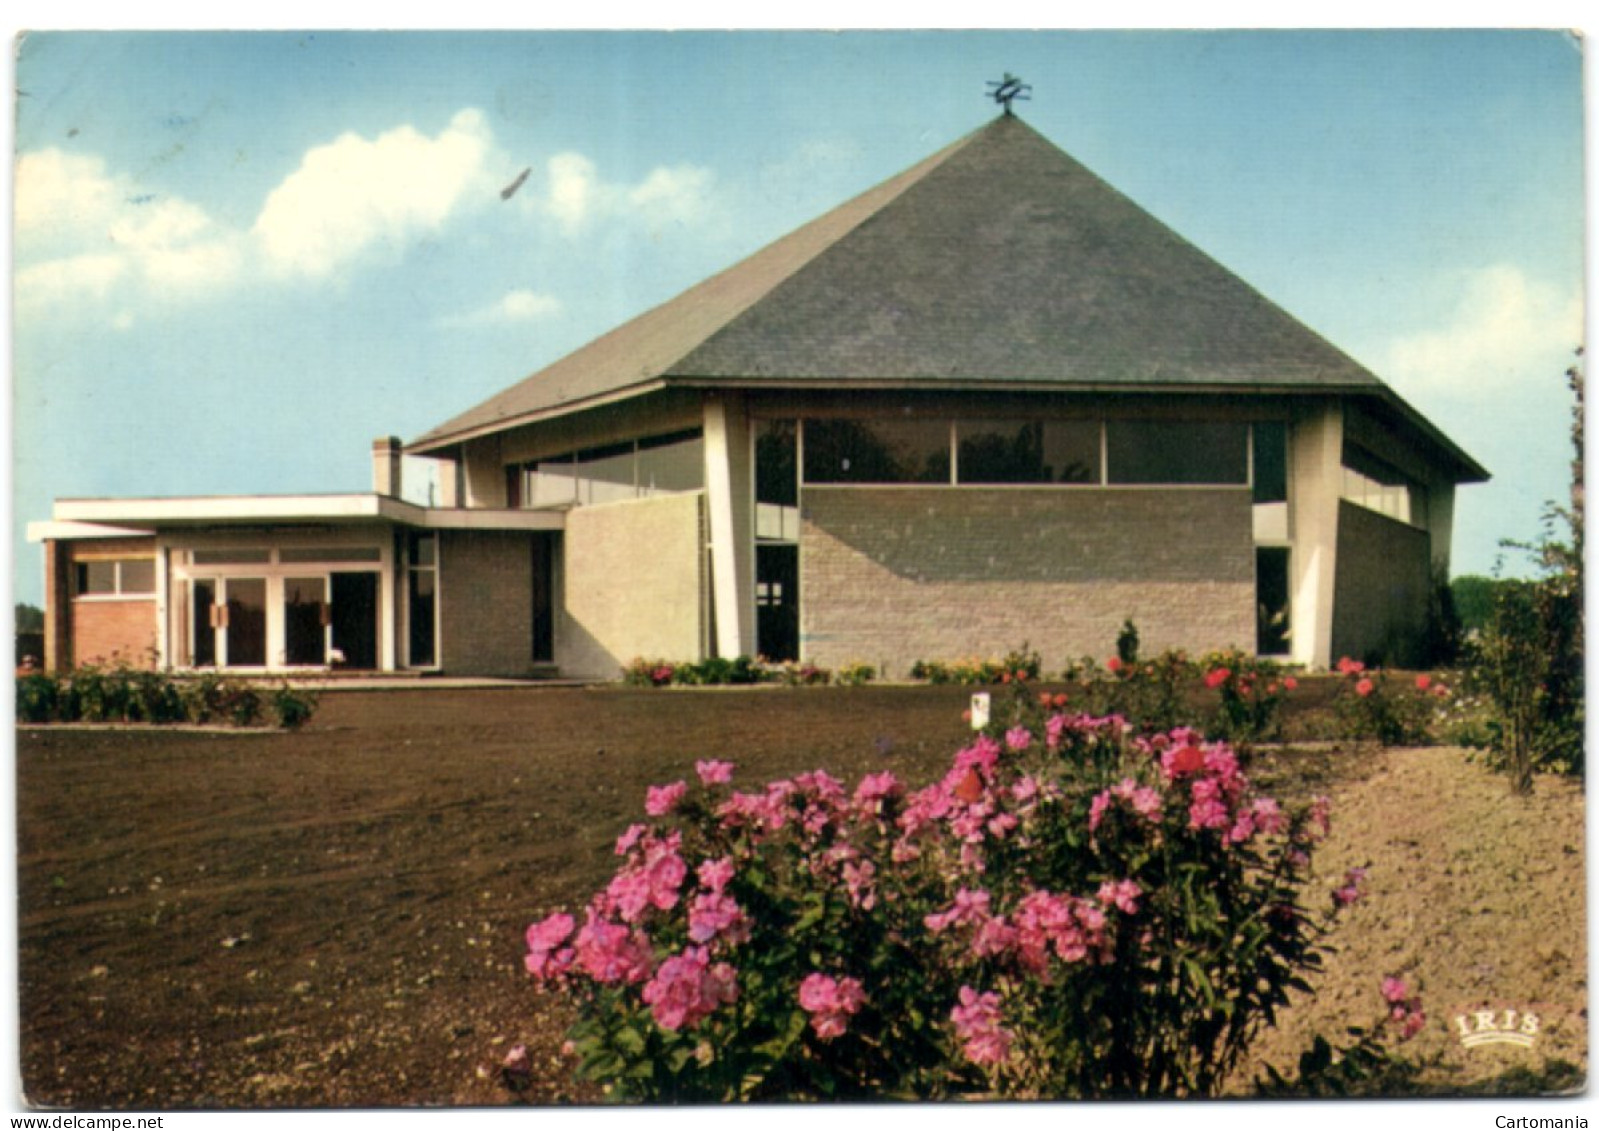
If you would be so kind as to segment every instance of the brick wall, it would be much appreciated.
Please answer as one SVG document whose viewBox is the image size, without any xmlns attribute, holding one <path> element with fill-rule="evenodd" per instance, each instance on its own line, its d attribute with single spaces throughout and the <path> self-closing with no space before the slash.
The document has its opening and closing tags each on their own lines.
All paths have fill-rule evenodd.
<svg viewBox="0 0 1599 1131">
<path fill-rule="evenodd" d="M 446 674 L 471 675 L 513 675 L 526 673 L 532 665 L 532 552 L 530 534 L 486 531 L 447 531 L 441 533 L 439 578 L 441 667 Z"/>
<path fill-rule="evenodd" d="M 576 508 L 568 513 L 562 553 L 563 598 L 557 597 L 556 660 L 563 675 L 618 679 L 621 667 L 637 656 L 672 660 L 699 659 L 702 651 L 702 591 L 705 555 L 702 548 L 702 494 L 694 493 Z"/>
<path fill-rule="evenodd" d="M 1333 661 L 1344 655 L 1359 659 L 1369 656 L 1387 664 L 1414 664 L 1413 650 L 1425 621 L 1430 583 L 1430 537 L 1427 532 L 1347 502 L 1340 502 L 1331 653 Z"/>
<path fill-rule="evenodd" d="M 1134 619 L 1146 654 L 1177 646 L 1195 652 L 1233 645 L 1254 650 L 1254 559 L 1249 492 L 1241 489 L 1124 489 L 1104 490 L 811 488 L 805 491 L 800 554 L 803 655 L 825 667 L 857 659 L 885 666 L 890 676 L 903 676 L 915 660 L 997 656 L 1026 642 L 1041 653 L 1047 670 L 1083 655 L 1109 656 L 1124 618 Z"/>
<path fill-rule="evenodd" d="M 140 668 L 153 668 L 152 650 L 158 643 L 157 603 L 153 598 L 75 598 L 72 603 L 71 626 L 71 651 L 73 666 L 119 660 Z"/>
</svg>

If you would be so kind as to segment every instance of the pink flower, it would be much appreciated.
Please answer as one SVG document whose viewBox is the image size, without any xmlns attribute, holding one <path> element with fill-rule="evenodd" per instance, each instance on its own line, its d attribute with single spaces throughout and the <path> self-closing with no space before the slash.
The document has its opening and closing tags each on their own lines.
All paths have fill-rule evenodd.
<svg viewBox="0 0 1599 1131">
<path fill-rule="evenodd" d="M 643 932 L 603 919 L 592 906 L 588 911 L 587 920 L 575 941 L 577 963 L 592 979 L 602 984 L 633 984 L 648 978 L 653 966 L 653 952 L 647 937 Z"/>
<path fill-rule="evenodd" d="M 869 859 L 858 863 L 850 862 L 843 865 L 842 874 L 852 905 L 863 910 L 871 910 L 876 904 L 876 894 L 874 886 L 875 866 Z"/>
<path fill-rule="evenodd" d="M 735 869 L 733 860 L 727 856 L 702 862 L 697 869 L 697 876 L 702 884 L 711 892 L 721 892 L 732 879 Z"/>
<path fill-rule="evenodd" d="M 645 806 L 646 814 L 655 817 L 661 817 L 671 812 L 686 794 L 687 788 L 686 782 L 680 780 L 669 785 L 648 787 Z"/>
<path fill-rule="evenodd" d="M 1333 900 L 1340 906 L 1349 906 L 1358 901 L 1364 894 L 1360 886 L 1365 878 L 1366 872 L 1364 868 L 1356 867 L 1348 870 L 1345 875 L 1343 885 L 1333 892 Z"/>
<path fill-rule="evenodd" d="M 1113 656 L 1108 659 L 1105 665 L 1107 670 L 1114 674 L 1122 671 L 1124 665 L 1119 656 Z"/>
<path fill-rule="evenodd" d="M 1006 746 L 1013 752 L 1025 751 L 1032 743 L 1032 735 L 1028 728 L 1021 726 L 1016 726 L 1007 731 L 1005 737 Z"/>
<path fill-rule="evenodd" d="M 1131 879 L 1116 882 L 1106 881 L 1100 887 L 1097 894 L 1099 901 L 1107 907 L 1114 906 L 1127 915 L 1137 914 L 1138 909 L 1137 899 L 1143 894 L 1139 885 Z"/>
<path fill-rule="evenodd" d="M 1339 658 L 1336 667 L 1341 674 L 1357 674 L 1363 672 L 1365 668 L 1364 664 L 1353 660 L 1347 656 Z"/>
<path fill-rule="evenodd" d="M 687 874 L 687 867 L 677 850 L 681 843 L 681 833 L 674 833 L 666 839 L 646 838 L 641 859 L 632 859 L 629 865 L 615 875 L 608 886 L 605 896 L 608 905 L 615 908 L 626 922 L 636 923 L 649 907 L 667 911 L 677 904 L 681 885 Z"/>
<path fill-rule="evenodd" d="M 900 785 L 893 773 L 885 771 L 865 775 L 857 786 L 852 801 L 857 811 L 864 814 L 881 815 L 885 801 L 900 791 Z"/>
<path fill-rule="evenodd" d="M 737 902 L 720 891 L 697 894 L 690 905 L 688 936 L 694 943 L 707 943 L 721 935 L 728 943 L 736 946 L 749 938 L 748 922 Z"/>
<path fill-rule="evenodd" d="M 652 1014 L 661 1027 L 673 1031 L 697 1024 L 720 1006 L 737 1000 L 736 972 L 726 963 L 711 965 L 705 947 L 690 947 L 663 962 L 642 992 L 643 1000 L 650 1005 Z"/>
<path fill-rule="evenodd" d="M 963 1051 L 966 1057 L 976 1065 L 998 1065 L 1008 1059 L 1014 1034 L 1000 1025 L 1001 1018 L 999 994 L 992 992 L 979 993 L 970 986 L 962 986 L 959 992 L 959 1003 L 952 1009 L 951 1016 L 957 1035 L 963 1042 Z"/>
<path fill-rule="evenodd" d="M 798 997 L 801 1007 L 811 1014 L 811 1026 L 823 1041 L 829 1041 L 846 1032 L 849 1018 L 858 1012 L 866 998 L 860 980 L 847 977 L 839 979 L 820 973 L 812 973 L 802 980 L 798 992 Z"/>
<path fill-rule="evenodd" d="M 616 842 L 615 851 L 617 855 L 626 856 L 645 833 L 649 831 L 649 827 L 641 823 L 633 823 Z"/>
<path fill-rule="evenodd" d="M 925 927 L 934 933 L 939 933 L 953 925 L 980 923 L 989 917 L 990 896 L 988 892 L 980 889 L 973 891 L 964 888 L 958 889 L 953 906 L 943 912 L 930 914 L 924 918 Z"/>
<path fill-rule="evenodd" d="M 733 762 L 713 760 L 702 760 L 695 763 L 696 773 L 703 785 L 707 786 L 730 783 L 734 768 Z"/>
<path fill-rule="evenodd" d="M 1297 679 L 1291 676 L 1283 678 L 1282 684 L 1284 688 L 1289 691 L 1296 690 L 1298 686 Z"/>
<path fill-rule="evenodd" d="M 525 935 L 529 950 L 524 965 L 532 976 L 541 980 L 552 980 L 564 973 L 574 961 L 574 950 L 561 946 L 571 935 L 576 924 L 572 916 L 564 913 L 556 913 L 529 927 Z"/>
<path fill-rule="evenodd" d="M 1383 978 L 1382 987 L 1382 993 L 1385 1000 L 1391 1004 L 1403 1003 L 1409 995 L 1409 991 L 1402 979 L 1392 976 Z"/>
<path fill-rule="evenodd" d="M 1357 695 L 1364 697 L 1369 696 L 1375 688 L 1373 681 L 1369 678 L 1362 678 L 1356 683 L 1355 688 Z"/>
<path fill-rule="evenodd" d="M 1231 670 L 1222 666 L 1208 671 L 1204 678 L 1204 682 L 1207 688 L 1213 690 L 1225 683 L 1232 675 Z"/>
</svg>

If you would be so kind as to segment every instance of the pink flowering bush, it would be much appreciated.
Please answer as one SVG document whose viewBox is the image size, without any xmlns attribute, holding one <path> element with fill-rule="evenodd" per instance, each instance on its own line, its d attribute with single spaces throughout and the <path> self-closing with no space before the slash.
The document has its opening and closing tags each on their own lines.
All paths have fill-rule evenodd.
<svg viewBox="0 0 1599 1131">
<path fill-rule="evenodd" d="M 1398 976 L 1387 976 L 1380 982 L 1385 1011 L 1374 1024 L 1348 1027 L 1349 1042 L 1338 1047 L 1319 1035 L 1301 1056 L 1292 1077 L 1269 1065 L 1254 1087 L 1263 1096 L 1331 1097 L 1380 1095 L 1390 1097 L 1414 1090 L 1412 1084 L 1423 1066 L 1421 1062 L 1400 1054 L 1399 1047 L 1421 1033 L 1427 1024 L 1420 997 Z"/>
<path fill-rule="evenodd" d="M 616 842 L 617 874 L 581 908 L 557 911 L 528 928 L 527 970 L 540 984 L 573 1000 L 580 1018 L 570 1034 L 580 1075 L 603 1083 L 613 1099 L 667 1101 L 852 1098 L 1171 1096 L 1211 1094 L 1320 962 L 1323 933 L 1347 899 L 1305 899 L 1314 847 L 1327 830 L 1326 802 L 1292 811 L 1253 791 L 1232 749 L 1187 729 L 1137 736 L 1122 719 L 1072 714 L 1051 700 L 1021 699 L 955 756 L 943 778 L 916 788 L 883 771 L 849 786 L 820 770 L 753 787 L 726 762 L 698 762 L 693 778 L 652 787 L 644 800 L 649 822 L 632 825 Z"/>
</svg>

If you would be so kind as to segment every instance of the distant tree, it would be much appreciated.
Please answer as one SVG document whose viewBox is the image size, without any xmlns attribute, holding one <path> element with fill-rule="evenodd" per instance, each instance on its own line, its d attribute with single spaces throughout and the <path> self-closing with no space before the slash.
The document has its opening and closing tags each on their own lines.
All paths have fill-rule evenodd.
<svg viewBox="0 0 1599 1131">
<path fill-rule="evenodd" d="M 1492 619 L 1493 611 L 1497 597 L 1507 584 L 1503 579 L 1473 575 L 1466 575 L 1452 579 L 1449 585 L 1455 612 L 1463 632 L 1467 634 L 1484 631 Z"/>
<path fill-rule="evenodd" d="M 15 632 L 19 634 L 43 632 L 44 628 L 45 617 L 42 609 L 27 603 L 16 603 L 15 608 Z"/>
</svg>

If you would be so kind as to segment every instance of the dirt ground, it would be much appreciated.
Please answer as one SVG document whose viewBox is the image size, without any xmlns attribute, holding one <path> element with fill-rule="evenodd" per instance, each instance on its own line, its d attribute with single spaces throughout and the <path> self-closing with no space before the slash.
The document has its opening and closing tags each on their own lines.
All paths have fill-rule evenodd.
<svg viewBox="0 0 1599 1131">
<path fill-rule="evenodd" d="M 686 776 L 696 758 L 729 758 L 747 783 L 823 765 L 843 778 L 886 767 L 913 781 L 939 773 L 964 738 L 962 688 L 765 689 L 715 691 L 523 690 L 327 694 L 315 720 L 297 735 L 24 730 L 17 735 L 21 1054 L 26 1097 L 39 1106 L 130 1108 L 503 1104 L 491 1070 L 516 1042 L 534 1055 L 537 1102 L 587 1101 L 558 1052 L 568 1017 L 522 973 L 523 929 L 554 906 L 579 903 L 609 875 L 613 837 L 640 811 L 646 785 Z M 1431 1024 L 1413 1047 L 1431 1060 L 1422 1088 L 1533 1090 L 1579 1082 L 1587 1067 L 1582 792 L 1567 781 L 1541 780 L 1532 799 L 1520 799 L 1457 750 L 1336 751 L 1258 755 L 1255 775 L 1284 798 L 1327 790 L 1336 800 L 1327 874 L 1370 862 L 1369 897 L 1351 910 L 1317 998 L 1296 1007 L 1261 1052 L 1286 1067 L 1315 1031 L 1334 1034 L 1377 1015 L 1380 976 L 1399 972 L 1421 985 Z M 1461 1048 L 1454 1014 L 1484 1005 L 1540 1012 L 1535 1047 Z"/>
</svg>

